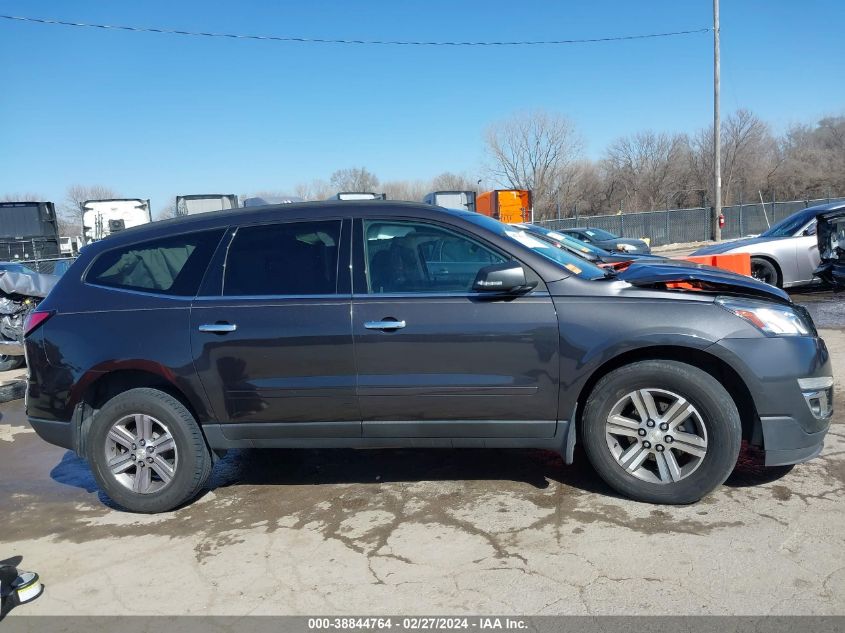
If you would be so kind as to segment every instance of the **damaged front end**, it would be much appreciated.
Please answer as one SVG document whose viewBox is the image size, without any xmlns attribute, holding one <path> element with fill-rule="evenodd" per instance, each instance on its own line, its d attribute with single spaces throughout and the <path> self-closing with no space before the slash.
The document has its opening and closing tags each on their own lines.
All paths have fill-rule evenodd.
<svg viewBox="0 0 845 633">
<path fill-rule="evenodd" d="M 26 319 L 56 284 L 58 277 L 51 275 L 32 273 L 0 272 L 0 357 L 24 355 L 23 347 L 24 331 Z"/>
<path fill-rule="evenodd" d="M 820 259 L 820 265 L 814 272 L 815 276 L 837 291 L 845 288 L 845 208 L 823 212 L 817 216 L 817 240 Z"/>
<path fill-rule="evenodd" d="M 782 290 L 751 277 L 700 264 L 673 260 L 646 263 L 634 262 L 618 273 L 617 278 L 638 287 L 671 291 L 694 292 L 703 292 L 721 295 L 741 296 L 785 303 L 792 303 L 789 295 Z"/>
</svg>

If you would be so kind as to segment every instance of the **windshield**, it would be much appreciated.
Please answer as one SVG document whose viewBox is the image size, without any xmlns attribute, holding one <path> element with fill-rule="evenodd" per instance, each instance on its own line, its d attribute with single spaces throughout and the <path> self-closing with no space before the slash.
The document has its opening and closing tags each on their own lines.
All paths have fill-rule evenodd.
<svg viewBox="0 0 845 633">
<path fill-rule="evenodd" d="M 601 241 L 618 239 L 618 236 L 606 231 L 600 229 L 592 228 L 583 229 L 583 233 L 593 239 Z"/>
<path fill-rule="evenodd" d="M 803 211 L 792 215 L 777 223 L 760 235 L 766 237 L 791 237 L 795 235 L 797 231 L 804 227 L 812 217 Z"/>
<path fill-rule="evenodd" d="M 574 274 L 586 279 L 600 279 L 606 277 L 605 271 L 584 259 L 557 247 L 526 230 L 516 225 L 510 225 L 480 214 L 468 213 L 460 216 L 515 242 L 552 261 Z"/>
<path fill-rule="evenodd" d="M 570 235 L 547 229 L 540 227 L 534 226 L 533 229 L 551 239 L 559 242 L 579 252 L 587 254 L 591 254 L 600 258 L 612 254 L 608 251 L 595 245 L 589 244 Z"/>
</svg>

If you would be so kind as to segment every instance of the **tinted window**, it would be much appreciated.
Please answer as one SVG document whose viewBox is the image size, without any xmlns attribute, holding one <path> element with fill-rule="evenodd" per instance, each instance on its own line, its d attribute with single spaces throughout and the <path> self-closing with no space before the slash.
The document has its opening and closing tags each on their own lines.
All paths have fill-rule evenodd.
<svg viewBox="0 0 845 633">
<path fill-rule="evenodd" d="M 174 236 L 135 244 L 105 252 L 96 259 L 86 277 L 88 282 L 105 286 L 179 296 L 191 296 L 195 295 L 213 252 L 223 233 L 222 229 Z"/>
<path fill-rule="evenodd" d="M 430 225 L 400 222 L 366 221 L 364 225 L 369 291 L 374 293 L 439 292 L 469 292 L 479 270 L 488 265 L 506 262 L 505 258 L 476 242 L 453 232 Z"/>
<path fill-rule="evenodd" d="M 595 240 L 601 240 L 599 241 L 618 239 L 615 235 L 606 231 L 599 229 L 591 228 L 583 230 L 583 234 Z"/>
<path fill-rule="evenodd" d="M 814 210 L 809 213 L 802 211 L 785 218 L 761 234 L 761 236 L 768 237 L 790 237 L 795 235 L 797 231 L 805 226 L 814 216 Z"/>
<path fill-rule="evenodd" d="M 226 265 L 223 294 L 228 296 L 285 295 L 305 295 L 332 294 L 336 292 L 338 271 L 338 249 L 341 227 L 341 220 L 300 222 L 239 228 L 229 249 Z"/>
</svg>

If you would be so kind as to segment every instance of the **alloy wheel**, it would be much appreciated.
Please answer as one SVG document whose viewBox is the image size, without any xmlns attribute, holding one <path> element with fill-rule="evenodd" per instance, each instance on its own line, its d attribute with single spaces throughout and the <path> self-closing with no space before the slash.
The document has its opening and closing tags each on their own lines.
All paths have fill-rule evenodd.
<svg viewBox="0 0 845 633">
<path fill-rule="evenodd" d="M 707 430 L 703 419 L 694 405 L 680 395 L 669 391 L 655 388 L 645 388 L 628 393 L 615 404 L 607 417 L 605 429 L 607 445 L 616 461 L 627 473 L 647 482 L 661 484 L 670 484 L 689 477 L 701 464 L 707 452 L 708 442 Z"/>
<path fill-rule="evenodd" d="M 113 477 L 124 487 L 136 493 L 147 494 L 157 492 L 169 484 L 175 475 L 178 462 L 178 454 L 174 438 L 165 424 L 156 418 L 143 414 L 135 414 L 121 417 L 110 428 L 106 438 L 105 448 L 107 468 Z"/>
</svg>

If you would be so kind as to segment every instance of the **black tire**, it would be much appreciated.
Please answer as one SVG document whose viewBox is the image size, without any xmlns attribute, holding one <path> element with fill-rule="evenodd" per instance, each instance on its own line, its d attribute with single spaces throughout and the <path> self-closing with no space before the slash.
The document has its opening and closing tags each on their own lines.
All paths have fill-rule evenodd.
<svg viewBox="0 0 845 633">
<path fill-rule="evenodd" d="M 582 434 L 585 450 L 592 465 L 605 482 L 617 491 L 638 501 L 666 504 L 685 504 L 697 501 L 723 483 L 731 473 L 737 461 L 741 444 L 741 422 L 736 406 L 727 391 L 714 377 L 700 369 L 680 362 L 664 360 L 647 360 L 633 363 L 612 371 L 598 381 L 587 400 L 582 418 Z M 683 397 L 698 410 L 707 430 L 707 449 L 697 468 L 684 478 L 670 483 L 654 483 L 637 478 L 619 463 L 609 447 L 606 434 L 606 421 L 615 404 L 637 389 L 659 389 L 668 391 Z"/>
<path fill-rule="evenodd" d="M 199 426 L 194 418 L 182 403 L 167 393 L 151 388 L 137 388 L 125 392 L 108 401 L 95 415 L 86 440 L 86 456 L 98 485 L 114 501 L 127 510 L 140 513 L 157 513 L 171 510 L 194 498 L 204 486 L 212 470 L 212 459 Z M 132 414 L 142 414 L 151 416 L 166 424 L 173 438 L 179 459 L 172 479 L 159 490 L 142 494 L 127 488 L 110 472 L 107 463 L 106 442 L 109 431 L 116 422 Z"/>
<path fill-rule="evenodd" d="M 767 259 L 754 256 L 751 260 L 751 267 L 752 277 L 770 285 L 777 287 L 781 287 L 781 280 L 777 269 L 773 263 Z"/>
<path fill-rule="evenodd" d="M 24 398 L 26 390 L 26 381 L 22 380 L 15 380 L 11 381 L 0 383 L 0 403 L 8 402 L 14 400 Z"/>
<path fill-rule="evenodd" d="M 12 370 L 22 367 L 25 363 L 25 358 L 22 356 L 16 356 L 0 355 L 0 372 Z"/>
</svg>

